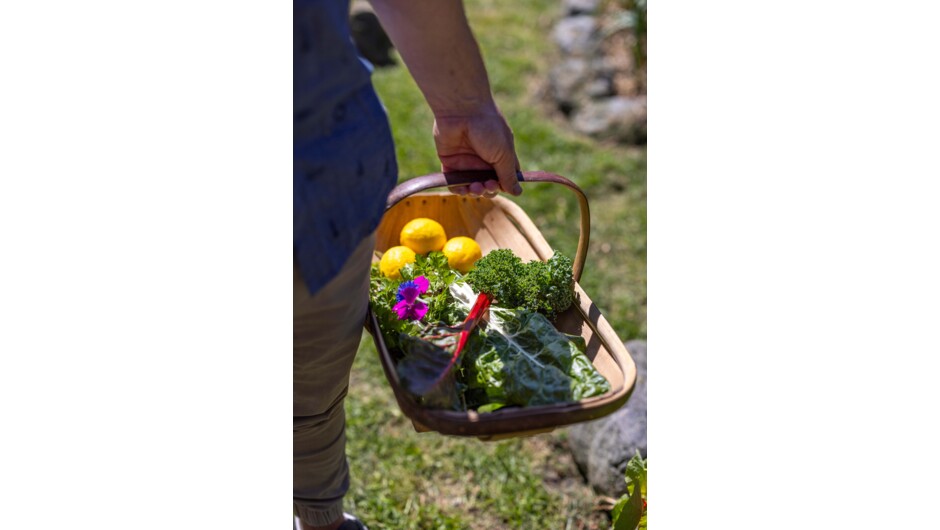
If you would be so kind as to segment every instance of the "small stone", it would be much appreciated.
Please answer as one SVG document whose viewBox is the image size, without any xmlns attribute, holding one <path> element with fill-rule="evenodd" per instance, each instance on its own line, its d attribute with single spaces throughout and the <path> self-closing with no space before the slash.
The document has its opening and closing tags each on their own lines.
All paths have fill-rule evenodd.
<svg viewBox="0 0 940 530">
<path fill-rule="evenodd" d="M 568 16 L 587 14 L 588 15 L 596 13 L 600 4 L 600 0 L 563 0 L 563 5 L 565 12 Z"/>
<path fill-rule="evenodd" d="M 599 38 L 598 25 L 595 17 L 586 15 L 578 15 L 564 18 L 555 25 L 552 34 L 553 38 L 564 54 L 583 57 L 588 57 L 595 53 L 599 46 Z"/>
<path fill-rule="evenodd" d="M 577 96 L 588 74 L 588 63 L 584 59 L 572 57 L 565 60 L 553 67 L 549 75 L 552 96 L 560 107 L 568 106 L 572 106 L 578 98 Z"/>
<path fill-rule="evenodd" d="M 614 139 L 622 142 L 634 144 L 646 144 L 646 97 L 629 98 L 618 96 L 612 98 L 587 102 L 573 115 L 572 124 L 578 131 L 596 138 L 605 139 Z"/>
<path fill-rule="evenodd" d="M 598 77 L 587 83 L 584 93 L 588 96 L 595 99 L 604 98 L 613 95 L 614 93 L 612 80 L 610 78 Z"/>
</svg>

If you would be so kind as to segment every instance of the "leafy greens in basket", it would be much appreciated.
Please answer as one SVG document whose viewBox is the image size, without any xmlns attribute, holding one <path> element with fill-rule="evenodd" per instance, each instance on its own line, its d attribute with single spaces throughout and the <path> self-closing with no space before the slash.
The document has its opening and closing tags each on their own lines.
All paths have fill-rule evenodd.
<svg viewBox="0 0 940 530">
<path fill-rule="evenodd" d="M 402 384 L 426 406 L 457 410 L 493 411 L 505 406 L 531 406 L 575 401 L 609 392 L 609 383 L 598 373 L 584 353 L 585 345 L 580 337 L 570 337 L 557 331 L 545 315 L 554 316 L 571 305 L 574 298 L 571 260 L 557 253 L 546 263 L 536 261 L 524 263 L 509 250 L 495 250 L 477 262 L 477 267 L 465 277 L 449 269 L 444 255 L 434 251 L 401 269 L 402 281 L 391 280 L 374 272 L 372 279 L 372 306 L 387 344 L 395 359 Z M 403 311 L 396 312 L 395 307 L 410 303 L 411 297 L 401 302 L 403 290 L 412 288 L 416 283 L 426 289 L 414 303 L 426 305 L 426 312 L 416 320 L 402 319 Z M 480 321 L 488 306 L 489 322 Z"/>
<path fill-rule="evenodd" d="M 532 406 L 575 401 L 603 394 L 610 390 L 609 383 L 598 373 L 584 353 L 585 345 L 581 337 L 572 338 L 557 331 L 543 315 L 525 310 L 515 310 L 491 307 L 489 324 L 471 336 L 463 362 L 465 383 L 464 398 L 468 408 L 475 408 L 480 412 L 492 411 L 507 405 Z"/>
<path fill-rule="evenodd" d="M 569 258 L 556 251 L 547 262 L 536 260 L 524 263 L 509 249 L 499 249 L 491 252 L 476 262 L 475 268 L 468 273 L 467 280 L 476 291 L 488 293 L 495 297 L 495 303 L 502 307 L 511 308 L 521 308 L 542 313 L 552 319 L 559 313 L 567 309 L 574 301 L 572 262 Z"/>
</svg>

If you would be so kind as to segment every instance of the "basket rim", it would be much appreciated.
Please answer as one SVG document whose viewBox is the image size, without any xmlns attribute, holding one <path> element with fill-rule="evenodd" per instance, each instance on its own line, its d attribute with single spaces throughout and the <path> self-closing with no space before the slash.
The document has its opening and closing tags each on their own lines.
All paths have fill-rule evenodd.
<svg viewBox="0 0 940 530">
<path fill-rule="evenodd" d="M 580 307 L 576 309 L 586 324 L 592 328 L 601 343 L 608 351 L 623 376 L 623 384 L 602 395 L 586 398 L 579 401 L 527 407 L 508 407 L 485 413 L 426 408 L 420 405 L 402 385 L 389 350 L 378 327 L 378 321 L 369 304 L 368 315 L 372 329 L 372 336 L 386 375 L 400 408 L 408 418 L 432 430 L 445 434 L 471 436 L 504 434 L 556 427 L 596 419 L 611 413 L 620 408 L 629 398 L 635 386 L 635 363 L 620 342 L 612 344 L 583 313 Z M 623 355 L 618 355 L 615 349 L 618 343 L 623 350 Z M 623 365 L 624 357 L 629 360 L 629 368 Z M 598 312 L 598 319 L 606 319 Z"/>
<path fill-rule="evenodd" d="M 412 422 L 442 434 L 478 437 L 508 435 L 535 430 L 543 430 L 599 418 L 620 409 L 631 395 L 636 383 L 636 367 L 632 357 L 600 311 L 576 280 L 574 287 L 577 294 L 577 303 L 566 311 L 576 311 L 582 322 L 587 325 L 609 354 L 623 377 L 623 383 L 600 396 L 595 396 L 572 402 L 526 407 L 508 407 L 485 413 L 425 408 L 402 386 L 390 352 L 378 326 L 378 322 L 370 302 L 368 306 L 367 323 L 386 375 L 401 410 Z M 553 251 L 538 229 L 521 207 L 512 201 L 502 197 L 493 197 L 490 201 L 513 221 L 520 233 L 530 244 L 542 260 L 548 259 Z M 445 192 L 423 192 L 411 196 L 428 196 L 451 195 Z"/>
</svg>

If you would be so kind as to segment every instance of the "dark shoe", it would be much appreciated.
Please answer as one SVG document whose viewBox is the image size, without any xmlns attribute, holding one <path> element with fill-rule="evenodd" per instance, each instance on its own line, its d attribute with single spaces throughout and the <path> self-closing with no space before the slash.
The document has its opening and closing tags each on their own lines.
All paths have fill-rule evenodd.
<svg viewBox="0 0 940 530">
<path fill-rule="evenodd" d="M 349 514 L 345 513 L 343 515 L 345 520 L 341 526 L 340 524 L 339 530 L 368 530 L 368 528 L 360 521 L 355 517 Z M 302 530 L 300 519 L 296 515 L 294 518 L 294 530 Z"/>
<path fill-rule="evenodd" d="M 339 528 L 339 530 L 368 530 L 368 528 L 359 520 L 355 517 L 349 514 L 343 513 L 345 520 L 343 524 Z"/>
</svg>

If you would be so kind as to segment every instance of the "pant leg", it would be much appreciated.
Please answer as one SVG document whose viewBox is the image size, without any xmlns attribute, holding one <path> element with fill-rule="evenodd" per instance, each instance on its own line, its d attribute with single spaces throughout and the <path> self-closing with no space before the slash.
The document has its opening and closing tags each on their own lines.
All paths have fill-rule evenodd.
<svg viewBox="0 0 940 530">
<path fill-rule="evenodd" d="M 359 244 L 339 274 L 311 297 L 295 265 L 294 272 L 294 510 L 306 523 L 317 526 L 328 524 L 342 516 L 342 500 L 349 487 L 349 475 L 345 452 L 345 417 L 343 405 L 347 391 L 350 371 L 361 337 L 368 299 L 369 272 L 375 241 L 374 233 Z"/>
</svg>

